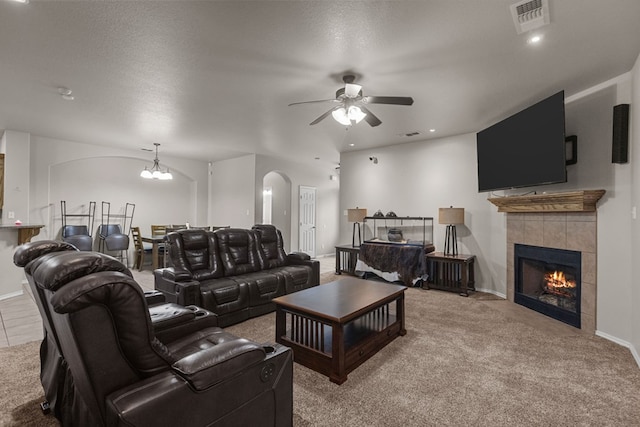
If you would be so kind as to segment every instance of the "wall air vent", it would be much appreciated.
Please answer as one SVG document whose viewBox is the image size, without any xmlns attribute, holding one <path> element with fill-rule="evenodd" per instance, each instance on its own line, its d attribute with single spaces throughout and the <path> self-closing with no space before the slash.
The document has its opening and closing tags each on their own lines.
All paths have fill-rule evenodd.
<svg viewBox="0 0 640 427">
<path fill-rule="evenodd" d="M 539 28 L 550 23 L 548 0 L 524 0 L 510 6 L 511 13 L 515 24 L 517 33 L 519 34 Z"/>
</svg>

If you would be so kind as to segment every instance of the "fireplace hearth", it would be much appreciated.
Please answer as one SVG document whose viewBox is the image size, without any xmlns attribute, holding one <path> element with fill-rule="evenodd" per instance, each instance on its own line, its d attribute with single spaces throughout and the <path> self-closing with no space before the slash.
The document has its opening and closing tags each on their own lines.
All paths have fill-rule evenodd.
<svg viewBox="0 0 640 427">
<path fill-rule="evenodd" d="M 581 328 L 581 252 L 561 249 L 520 244 L 514 244 L 514 302 L 578 328 Z"/>
</svg>

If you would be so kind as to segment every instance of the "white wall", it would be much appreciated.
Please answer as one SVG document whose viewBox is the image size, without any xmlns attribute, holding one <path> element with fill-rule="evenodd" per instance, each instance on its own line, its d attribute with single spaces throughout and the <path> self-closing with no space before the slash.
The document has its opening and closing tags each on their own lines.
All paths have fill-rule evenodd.
<svg viewBox="0 0 640 427">
<path fill-rule="evenodd" d="M 638 145 L 640 140 L 640 57 L 639 55 L 632 71 L 632 83 L 630 113 L 630 150 L 629 157 L 632 169 L 631 178 L 631 205 L 637 210 L 640 206 L 640 149 Z M 640 286 L 638 286 L 638 278 L 640 278 L 640 263 L 636 261 L 640 258 L 640 223 L 637 218 L 633 218 L 631 222 L 630 232 L 631 238 L 631 283 L 630 281 L 631 292 L 630 304 L 634 309 L 632 312 L 631 322 L 632 331 L 630 341 L 632 347 L 632 351 L 637 362 L 640 366 Z"/>
<path fill-rule="evenodd" d="M 292 193 L 291 184 L 288 176 L 280 172 L 268 172 L 263 179 L 262 193 L 264 202 L 264 189 L 271 188 L 271 210 L 269 214 L 271 219 L 270 223 L 280 230 L 282 234 L 284 246 L 286 252 L 290 252 L 291 230 L 291 219 L 292 205 L 291 201 Z M 256 214 L 262 218 L 265 218 L 264 203 L 262 205 L 262 215 Z"/>
<path fill-rule="evenodd" d="M 240 228 L 249 228 L 256 223 L 256 210 L 254 202 L 256 189 L 255 180 L 255 155 L 247 155 L 240 157 L 223 161 L 214 162 L 211 167 L 210 184 L 209 217 L 209 225 L 220 226 L 230 226 Z"/>
<path fill-rule="evenodd" d="M 153 154 L 139 150 L 118 149 L 82 143 L 59 140 L 29 134 L 24 132 L 6 131 L 4 136 L 7 149 L 5 162 L 11 166 L 5 170 L 5 188 L 10 195 L 5 204 L 4 214 L 13 210 L 22 221 L 45 226 L 33 240 L 56 238 L 61 234 L 60 201 L 66 199 L 68 211 L 85 212 L 89 201 L 97 201 L 95 228 L 101 223 L 101 201 L 111 202 L 112 212 L 121 213 L 126 202 L 136 204 L 133 225 L 141 227 L 142 232 L 150 231 L 150 224 L 165 224 L 189 222 L 193 224 L 206 223 L 207 215 L 207 162 L 165 157 L 160 153 L 161 166 L 170 168 L 174 176 L 172 181 L 149 181 L 139 177 L 140 170 L 153 164 Z M 1 263 L 9 265 L 4 269 L 5 278 L 0 279 L 0 297 L 20 290 L 24 273 L 10 263 L 16 246 L 0 250 Z M 5 279 L 9 273 L 16 273 L 9 279 Z M 12 146 L 18 147 L 17 151 L 12 150 Z"/>
<path fill-rule="evenodd" d="M 147 180 L 138 176 L 141 170 L 152 165 L 154 154 L 138 150 L 125 150 L 74 142 L 58 140 L 32 135 L 31 166 L 31 220 L 47 225 L 45 236 L 52 239 L 60 234 L 60 200 L 67 200 L 67 210 L 83 211 L 82 205 L 87 205 L 89 201 L 97 201 L 96 228 L 101 222 L 101 206 L 103 201 L 110 202 L 112 213 L 122 213 L 126 202 L 135 204 L 133 225 L 140 227 L 143 234 L 150 231 L 150 224 L 183 224 L 187 222 L 193 224 L 206 223 L 207 211 L 207 162 L 170 158 L 159 153 L 162 168 L 169 167 L 175 179 L 169 181 Z"/>
<path fill-rule="evenodd" d="M 3 224 L 13 224 L 18 218 L 25 224 L 33 222 L 29 214 L 29 189 L 30 181 L 29 166 L 31 139 L 29 134 L 8 130 L 4 132 L 2 144 L 5 156 L 4 205 L 2 215 L 2 220 Z M 15 218 L 10 220 L 8 217 L 9 212 L 14 212 Z"/>
<path fill-rule="evenodd" d="M 4 207 L 2 213 L 2 224 L 12 224 L 19 219 L 25 224 L 33 223 L 29 216 L 29 161 L 30 139 L 28 134 L 10 131 L 5 131 L 0 144 L 0 148 L 5 155 L 4 186 Z M 0 299 L 18 295 L 22 292 L 21 284 L 24 277 L 23 271 L 13 265 L 13 254 L 18 245 L 18 232 L 14 230 L 0 230 Z M 8 218 L 10 212 L 14 212 L 15 218 Z"/>
<path fill-rule="evenodd" d="M 340 180 L 330 181 L 330 175 L 336 175 L 336 171 L 333 167 L 322 164 L 315 166 L 307 164 L 293 162 L 269 156 L 256 155 L 255 190 L 256 223 L 262 219 L 262 184 L 264 176 L 272 171 L 276 171 L 287 176 L 291 182 L 291 212 L 290 245 L 291 251 L 297 251 L 299 247 L 298 216 L 299 186 L 316 187 L 316 255 L 332 254 L 336 252 L 334 248 L 339 239 L 338 214 L 338 197 L 340 190 Z"/>
<path fill-rule="evenodd" d="M 465 207 L 465 227 L 458 227 L 460 251 L 477 255 L 477 288 L 506 295 L 506 217 L 486 200 L 488 193 L 477 193 L 475 134 L 424 141 L 372 150 L 343 153 L 341 157 L 341 178 L 340 211 L 355 207 L 367 208 L 371 214 L 380 208 L 385 213 L 392 210 L 401 216 L 434 216 L 435 249 L 443 250 L 444 228 L 436 223 L 438 207 Z M 578 164 L 568 166 L 568 183 L 507 192 L 512 195 L 531 191 L 559 191 L 577 189 L 604 189 L 608 191 L 598 205 L 598 302 L 597 325 L 598 333 L 623 343 L 640 340 L 639 323 L 633 309 L 640 309 L 639 293 L 633 279 L 632 268 L 637 251 L 632 252 L 632 239 L 639 248 L 637 225 L 633 227 L 630 213 L 632 185 L 631 164 L 611 164 L 612 107 L 617 104 L 631 101 L 631 72 L 566 100 L 566 133 L 578 135 Z M 351 234 L 351 226 L 341 214 L 340 225 L 342 242 L 347 244 Z M 638 65 L 634 71 L 634 102 L 638 100 Z M 378 165 L 368 161 L 371 154 L 378 157 Z M 633 187 L 636 203 L 640 198 L 640 190 Z"/>
<path fill-rule="evenodd" d="M 433 217 L 434 243 L 437 251 L 442 251 L 446 227 L 437 223 L 438 208 L 452 206 L 465 208 L 465 225 L 457 227 L 459 253 L 472 253 L 477 256 L 476 273 L 476 286 L 502 295 L 506 294 L 506 229 L 503 217 L 491 214 L 496 210 L 486 199 L 486 194 L 477 192 L 475 134 L 467 134 L 447 138 L 403 144 L 372 150 L 343 153 L 341 159 L 340 224 L 342 244 L 351 243 L 352 224 L 348 223 L 345 213 L 348 208 L 366 208 L 370 216 L 379 209 L 384 213 L 393 211 L 399 216 L 416 216 Z M 370 161 L 369 156 L 375 156 L 379 159 L 377 165 Z"/>
</svg>

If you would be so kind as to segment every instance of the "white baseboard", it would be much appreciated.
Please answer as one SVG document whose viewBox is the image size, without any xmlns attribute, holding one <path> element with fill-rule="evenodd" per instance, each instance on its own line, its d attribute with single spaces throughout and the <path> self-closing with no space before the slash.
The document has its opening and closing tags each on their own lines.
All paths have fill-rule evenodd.
<svg viewBox="0 0 640 427">
<path fill-rule="evenodd" d="M 613 342 L 629 349 L 639 368 L 640 366 L 640 355 L 634 346 L 630 343 L 624 340 L 622 340 L 616 337 L 606 333 L 599 331 L 594 332 L 596 335 Z"/>
<path fill-rule="evenodd" d="M 16 291 L 8 294 L 0 295 L 0 300 L 3 300 L 23 295 L 24 292 L 21 289 L 20 291 Z"/>
</svg>

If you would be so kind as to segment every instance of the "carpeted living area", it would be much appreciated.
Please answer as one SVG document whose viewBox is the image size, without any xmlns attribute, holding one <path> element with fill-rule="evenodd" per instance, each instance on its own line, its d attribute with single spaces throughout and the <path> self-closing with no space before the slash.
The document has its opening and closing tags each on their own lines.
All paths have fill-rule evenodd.
<svg viewBox="0 0 640 427">
<path fill-rule="evenodd" d="M 603 425 L 628 426 L 637 425 L 640 418 L 640 371 L 628 349 L 596 336 L 585 333 L 488 294 L 475 293 L 467 299 L 448 292 L 411 288 L 406 291 L 406 336 L 398 338 L 350 374 L 346 382 L 339 386 L 330 382 L 328 378 L 294 363 L 294 426 L 336 426 L 519 425 Z M 53 417 L 41 415 L 38 405 L 43 396 L 39 382 L 38 341 L 0 350 L 0 371 L 4 381 L 0 398 L 0 426 L 35 426 L 58 425 Z M 232 334 L 262 342 L 274 342 L 275 317 L 272 313 L 226 328 Z M 324 273 L 321 278 L 323 283 L 337 278 L 331 273 Z"/>
</svg>

